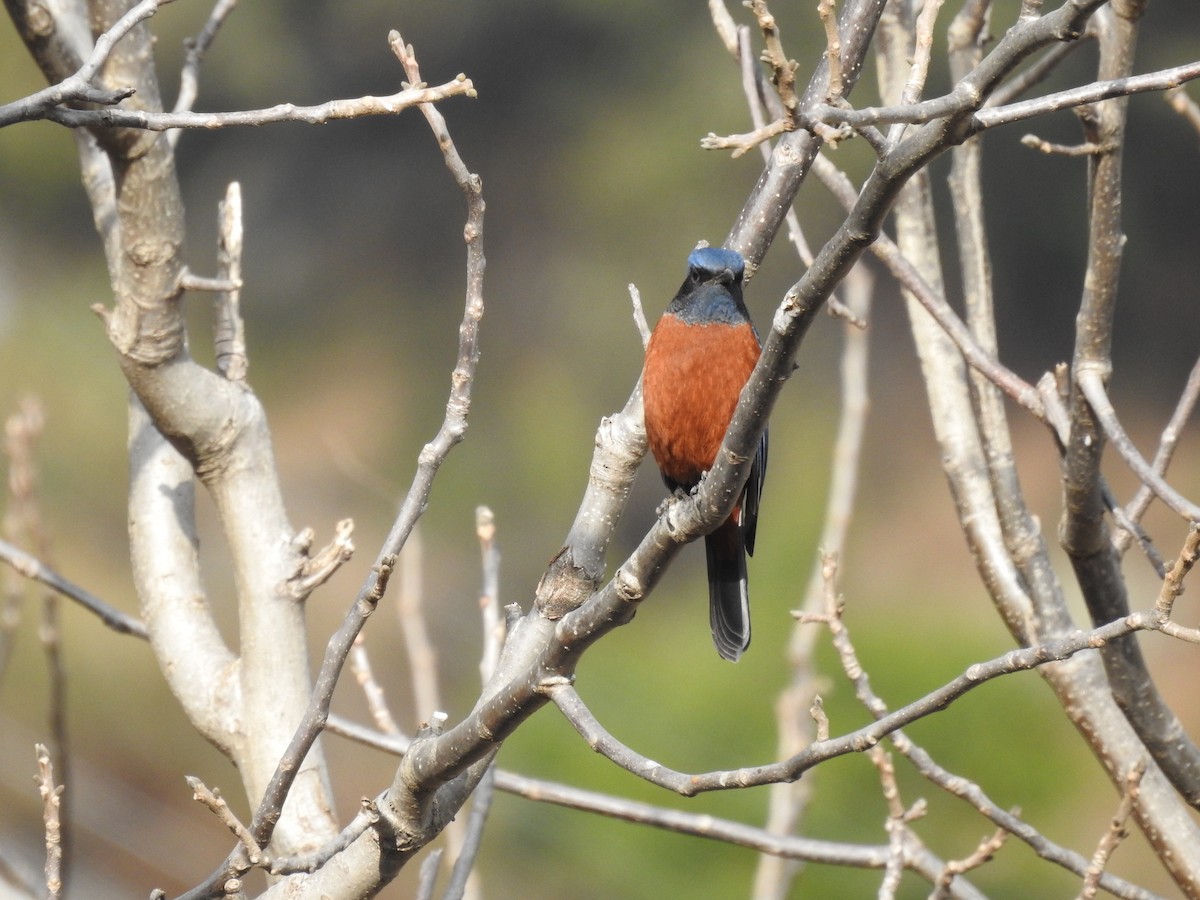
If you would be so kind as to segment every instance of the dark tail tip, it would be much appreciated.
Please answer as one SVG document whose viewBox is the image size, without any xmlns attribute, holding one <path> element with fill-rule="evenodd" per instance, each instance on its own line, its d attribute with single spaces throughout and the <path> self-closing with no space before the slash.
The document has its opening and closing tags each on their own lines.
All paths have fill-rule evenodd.
<svg viewBox="0 0 1200 900">
<path fill-rule="evenodd" d="M 735 663 L 749 646 L 751 634 L 747 583 L 746 560 L 741 530 L 734 522 L 728 522 L 706 538 L 710 600 L 710 624 L 714 644 L 721 657 Z"/>
</svg>

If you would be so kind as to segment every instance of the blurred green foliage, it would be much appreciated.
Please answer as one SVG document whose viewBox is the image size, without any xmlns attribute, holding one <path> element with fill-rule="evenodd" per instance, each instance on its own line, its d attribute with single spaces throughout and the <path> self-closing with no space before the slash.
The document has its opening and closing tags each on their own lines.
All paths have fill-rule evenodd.
<svg viewBox="0 0 1200 900">
<path fill-rule="evenodd" d="M 478 635 L 473 507 L 484 502 L 497 512 L 505 602 L 528 604 L 538 577 L 572 521 L 600 417 L 622 406 L 639 373 L 641 351 L 625 286 L 636 283 L 652 321 L 678 285 L 690 247 L 723 239 L 762 166 L 757 152 L 735 160 L 698 149 L 701 135 L 749 130 L 738 79 L 699 2 L 433 2 L 285 3 L 269 0 L 238 7 L 203 68 L 199 109 L 250 108 L 396 90 L 403 75 L 385 45 L 390 27 L 414 43 L 429 83 L 469 73 L 480 97 L 443 106 L 465 160 L 484 178 L 487 313 L 469 437 L 441 471 L 422 531 L 423 586 L 452 718 L 474 700 Z M 453 363 L 463 284 L 462 202 L 419 115 L 386 120 L 185 134 L 179 146 L 194 270 L 212 271 L 215 207 L 229 179 L 242 181 L 246 211 L 245 308 L 253 384 L 269 410 L 294 524 L 328 536 L 337 518 L 354 517 L 361 556 L 311 602 L 314 653 L 319 653 L 385 533 L 421 446 L 436 431 Z M 771 468 L 752 580 L 755 644 L 737 668 L 720 661 L 709 645 L 699 551 L 685 551 L 633 623 L 592 649 L 579 672 L 579 689 L 612 733 L 649 756 L 684 771 L 732 767 L 774 759 L 773 701 L 786 679 L 784 649 L 815 555 L 837 409 L 840 324 L 824 320 L 815 327 L 772 425 Z M 90 303 L 107 302 L 108 283 L 67 131 L 41 122 L 0 130 L 0 413 L 34 391 L 47 408 L 40 495 L 60 570 L 125 609 L 135 612 L 124 535 L 124 387 Z M 1009 646 L 957 534 L 896 292 L 882 281 L 871 323 L 873 409 L 856 527 L 843 566 L 848 620 L 877 691 L 896 707 Z M 236 798 L 236 773 L 192 732 L 162 685 L 147 647 L 108 633 L 78 609 L 64 608 L 70 723 L 77 756 L 77 895 L 98 898 L 188 886 L 226 852 L 224 829 L 191 803 L 181 775 L 193 772 Z M 1147 448 L 1194 357 L 1195 250 L 1200 193 L 1196 139 L 1155 95 L 1131 102 L 1126 269 L 1116 388 Z M 499 796 L 479 869 L 489 898 L 725 898 L 748 894 L 756 859 L 750 851 Z M 990 683 L 911 732 L 946 766 L 971 778 L 1053 838 L 1088 855 L 1117 798 L 1034 673 Z M 987 187 L 1003 356 L 1030 378 L 1068 355 L 1082 269 L 1084 163 L 1035 155 L 1007 128 L 987 137 Z M 591 753 L 555 712 L 541 711 L 506 744 L 499 763 L 516 771 L 753 823 L 765 818 L 766 790 L 680 800 L 654 790 Z M 27 606 L 14 661 L 0 690 L 5 777 L 0 784 L 0 844 L 40 852 L 30 741 L 45 738 L 46 679 L 36 646 L 36 611 Z M 876 843 L 886 840 L 877 774 L 864 757 L 839 760 L 805 776 L 813 792 L 804 835 Z M 927 798 L 931 812 L 916 830 L 944 858 L 967 855 L 990 828 L 961 802 L 946 798 L 899 766 L 905 803 Z M 995 896 L 1068 896 L 1078 887 L 1012 841 L 974 880 Z M 1152 4 L 1145 25 L 1143 70 L 1196 56 L 1196 12 L 1185 5 Z M 406 728 L 431 712 L 411 709 L 397 621 L 384 613 L 367 630 L 377 672 Z M 1054 453 L 1045 435 L 1018 421 L 1018 448 L 1033 503 L 1050 533 L 1058 512 Z M 391 760 L 330 738 L 343 813 L 385 783 Z M 184 37 L 197 31 L 209 11 L 204 3 L 175 3 L 155 18 L 165 97 L 172 102 Z M 803 268 L 781 241 L 748 291 L 750 308 L 762 323 Z M 873 895 L 880 875 L 809 866 L 797 880 L 796 897 Z M 613 567 L 640 538 L 665 492 L 647 466 L 609 559 Z M 835 733 L 867 721 L 823 639 L 818 659 Z M 41 87 L 35 68 L 8 28 L 0 30 L 0 83 L 5 101 Z M 800 6 L 775 10 L 805 79 L 822 40 L 815 14 Z M 203 509 L 210 592 L 235 640 L 219 535 Z M 805 188 L 798 207 L 814 244 L 836 227 L 839 215 L 816 183 Z M 1166 892 L 1168 884 L 1135 838 L 1118 852 L 1115 869 Z M 1049 90 L 1086 80 L 1095 53 L 1085 47 L 1050 81 Z M 1073 141 L 1078 129 L 1067 112 L 1036 124 L 1047 139 Z M 193 348 L 207 359 L 207 305 L 193 297 Z M 860 141 L 832 153 L 855 176 L 870 162 Z M 365 716 L 356 688 L 344 684 L 336 702 L 345 714 Z M 1013 18 L 1015 3 L 997 4 L 995 31 Z M 386 896 L 408 896 L 416 873 L 407 873 Z M 1161 529 L 1163 552 L 1173 553 L 1179 528 Z M 903 897 L 925 896 L 927 888 L 906 877 Z M 855 99 L 876 97 L 869 70 Z M 1198 484 L 1193 455 L 1179 485 Z"/>
</svg>

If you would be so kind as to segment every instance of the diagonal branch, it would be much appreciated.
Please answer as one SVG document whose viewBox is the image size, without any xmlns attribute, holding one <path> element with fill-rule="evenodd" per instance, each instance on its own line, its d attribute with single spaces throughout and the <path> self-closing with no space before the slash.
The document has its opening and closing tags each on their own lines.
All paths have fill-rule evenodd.
<svg viewBox="0 0 1200 900">
<path fill-rule="evenodd" d="M 1200 506 L 1190 501 L 1165 482 L 1154 466 L 1141 455 L 1123 428 L 1107 394 L 1101 373 L 1095 366 L 1087 366 L 1075 372 L 1076 381 L 1111 443 L 1140 481 L 1165 503 L 1170 509 L 1188 521 L 1200 521 Z"/>
<path fill-rule="evenodd" d="M 144 639 L 148 637 L 145 625 L 137 619 L 112 606 L 92 593 L 70 581 L 35 557 L 25 552 L 4 540 L 0 540 L 0 558 L 22 576 L 37 581 L 64 596 L 78 603 L 93 613 L 108 627 L 117 632 Z"/>
</svg>

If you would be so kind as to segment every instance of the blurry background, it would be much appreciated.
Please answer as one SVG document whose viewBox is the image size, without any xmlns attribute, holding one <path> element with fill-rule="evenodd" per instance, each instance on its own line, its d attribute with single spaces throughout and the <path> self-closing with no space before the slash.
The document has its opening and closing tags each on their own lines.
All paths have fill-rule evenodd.
<svg viewBox="0 0 1200 900">
<path fill-rule="evenodd" d="M 415 44 L 425 80 L 435 84 L 467 72 L 480 95 L 442 105 L 463 158 L 485 183 L 486 312 L 469 435 L 441 470 L 421 532 L 423 589 L 452 720 L 476 698 L 478 650 L 476 504 L 496 511 L 504 601 L 528 605 L 540 573 L 561 544 L 583 490 L 599 418 L 621 407 L 639 375 L 641 349 L 625 285 L 637 284 L 652 323 L 681 282 L 686 254 L 700 240 L 721 243 L 761 169 L 761 157 L 700 151 L 702 135 L 750 130 L 736 68 L 713 33 L 704 3 L 494 2 L 259 2 L 236 9 L 204 65 L 198 109 L 221 110 L 394 92 L 404 76 L 385 43 L 391 27 Z M 412 474 L 417 453 L 439 425 L 455 354 L 464 278 L 463 204 L 421 115 L 412 111 L 391 119 L 183 134 L 177 155 L 189 211 L 189 262 L 201 274 L 213 271 L 216 205 L 230 179 L 243 184 L 246 236 L 244 304 L 253 384 L 269 412 L 294 527 L 313 526 L 324 542 L 339 517 L 354 518 L 359 557 L 310 601 L 315 658 L 361 582 Z M 773 699 L 787 678 L 782 653 L 816 553 L 837 404 L 841 322 L 820 318 L 772 421 L 771 471 L 751 573 L 755 629 L 753 649 L 736 668 L 717 658 L 708 636 L 702 550 L 688 548 L 634 621 L 592 649 L 580 670 L 579 689 L 609 729 L 643 754 L 692 772 L 764 762 L 774 757 Z M 110 301 L 102 253 L 80 183 L 71 134 L 41 122 L 0 130 L 0 414 L 32 391 L 46 404 L 41 497 L 61 572 L 134 614 L 125 532 L 125 388 L 90 303 Z M 843 565 L 847 620 L 878 693 L 897 707 L 1012 645 L 979 584 L 955 524 L 897 291 L 882 277 L 871 320 L 873 402 L 856 523 Z M 245 812 L 235 771 L 193 732 L 165 689 L 147 645 L 109 632 L 78 608 L 64 606 L 76 897 L 143 897 L 155 885 L 176 893 L 205 876 L 231 845 L 223 827 L 191 798 L 182 775 L 197 774 Z M 1196 355 L 1200 144 L 1157 94 L 1131 101 L 1125 206 L 1126 248 L 1113 391 L 1124 421 L 1148 456 Z M 751 852 L 498 795 L 479 868 L 487 897 L 745 897 L 757 859 Z M 1085 255 L 1085 163 L 1023 149 L 1021 125 L 987 135 L 987 198 L 1003 358 L 1028 380 L 1069 356 Z M 1053 839 L 1090 856 L 1118 797 L 1034 673 L 989 684 L 909 732 L 946 766 L 973 779 Z M 0 846 L 37 878 L 42 839 L 32 743 L 47 739 L 47 680 L 31 604 L 0 697 Z M 542 711 L 504 745 L 502 767 L 671 806 L 762 823 L 768 795 L 764 789 L 683 801 L 649 787 L 593 755 L 553 711 Z M 806 776 L 814 793 L 804 835 L 885 843 L 877 774 L 864 758 L 846 758 Z M 992 827 L 901 768 L 905 803 L 927 797 L 932 814 L 916 829 L 944 859 L 967 855 Z M 998 896 L 1073 896 L 1077 882 L 1013 841 L 973 880 Z M 1144 21 L 1140 72 L 1188 61 L 1200 52 L 1195 8 L 1153 2 Z M 1059 510 L 1056 458 L 1046 433 L 1013 412 L 1025 487 L 1052 543 Z M 365 632 L 378 677 L 407 730 L 430 712 L 412 709 L 394 606 L 385 608 Z M 328 737 L 342 815 L 386 784 L 394 760 Z M 192 1 L 166 6 L 154 21 L 165 97 L 173 103 L 184 37 L 198 32 L 210 7 Z M 1195 658 L 1160 639 L 1143 640 L 1174 706 L 1196 725 Z M 803 268 L 780 240 L 747 292 L 751 310 L 762 324 Z M 774 9 L 804 84 L 823 45 L 813 9 Z M 797 883 L 796 897 L 873 895 L 880 875 L 809 866 Z M 614 567 L 648 527 L 665 490 L 647 465 L 609 561 Z M 0 98 L 13 100 L 43 85 L 8 23 L 0 31 Z M 836 734 L 866 722 L 822 639 L 823 692 Z M 1135 835 L 1117 853 L 1113 869 L 1168 895 L 1173 889 Z M 210 595 L 236 640 L 220 538 L 208 522 L 204 547 Z M 802 191 L 798 210 L 815 246 L 841 219 L 815 180 Z M 1193 424 L 1184 438 L 1171 479 L 1185 494 L 1200 494 Z M 1095 49 L 1082 47 L 1042 91 L 1090 81 Z M 1126 562 L 1139 606 L 1155 597 L 1150 568 L 1133 552 Z M 1078 141 L 1075 117 L 1063 112 L 1034 125 L 1047 140 Z M 1176 555 L 1185 527 L 1161 515 L 1150 522 L 1164 556 Z M 211 359 L 205 298 L 193 296 L 193 351 Z M 869 161 L 861 141 L 830 153 L 858 179 Z M 352 678 L 343 679 L 335 709 L 366 720 Z M 859 106 L 876 100 L 872 69 L 853 96 Z M 995 32 L 1014 20 L 1016 3 L 997 4 Z M 1110 475 L 1125 500 L 1132 482 L 1115 462 Z M 409 896 L 415 869 L 384 894 Z M 946 89 L 945 71 L 934 71 L 929 94 Z M 942 201 L 946 161 L 933 168 Z M 907 897 L 929 889 L 906 878 Z"/>
</svg>

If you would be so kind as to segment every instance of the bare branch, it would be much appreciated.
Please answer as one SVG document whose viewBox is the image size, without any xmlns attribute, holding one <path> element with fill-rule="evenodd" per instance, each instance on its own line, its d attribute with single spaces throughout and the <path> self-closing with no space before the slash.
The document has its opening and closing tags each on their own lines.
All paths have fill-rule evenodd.
<svg viewBox="0 0 1200 900">
<path fill-rule="evenodd" d="M 314 685 L 313 696 L 305 715 L 262 798 L 251 825 L 258 846 L 265 847 L 282 811 L 284 801 L 303 760 L 322 729 L 327 718 L 329 706 L 343 665 L 361 629 L 378 604 L 386 589 L 394 564 L 394 558 L 386 558 L 374 569 L 370 589 L 361 593 L 352 606 L 339 629 L 329 640 L 320 671 Z"/>
<path fill-rule="evenodd" d="M 640 293 L 634 283 L 629 283 L 628 288 L 633 308 L 633 317 L 642 342 L 643 349 L 647 346 L 651 335 L 651 330 L 646 319 L 641 300 Z"/>
<path fill-rule="evenodd" d="M 885 737 L 908 724 L 944 708 L 969 691 L 994 678 L 1064 660 L 1084 650 L 1100 648 L 1135 631 L 1155 629 L 1153 613 L 1144 611 L 1086 632 L 1077 631 L 1063 638 L 1028 648 L 1013 650 L 997 658 L 970 666 L 961 675 L 923 697 L 877 719 L 874 723 L 827 741 L 816 742 L 789 759 L 769 764 L 697 774 L 681 773 L 646 758 L 619 742 L 593 717 L 571 684 L 561 680 L 545 680 L 540 687 L 593 749 L 642 779 L 688 797 L 705 792 L 794 780 L 815 765 L 835 757 L 868 750 Z"/>
<path fill-rule="evenodd" d="M 934 26 L 944 0 L 923 0 L 921 11 L 916 20 L 913 61 L 909 78 L 902 92 L 902 102 L 914 104 L 923 93 L 931 58 Z"/>
<path fill-rule="evenodd" d="M 983 106 L 970 118 L 969 128 L 972 133 L 1108 99 L 1155 91 L 1168 91 L 1200 76 L 1200 61 L 1146 74 L 1103 80 L 1036 98 L 1000 106 Z M 854 128 L 884 124 L 918 124 L 927 123 L 979 107 L 981 99 L 972 91 L 970 83 L 960 82 L 952 93 L 921 102 L 910 101 L 881 107 L 846 108 L 820 103 L 800 115 L 801 124 L 809 128 L 814 122 L 829 125 L 847 125 Z"/>
<path fill-rule="evenodd" d="M 61 799 L 65 786 L 55 784 L 53 768 L 49 752 L 45 746 L 38 744 L 36 748 L 38 768 L 38 772 L 34 779 L 42 799 L 46 854 L 45 867 L 45 877 L 46 895 L 49 900 L 58 900 L 62 892 L 61 870 L 63 861 L 62 856 L 60 810 Z"/>
<path fill-rule="evenodd" d="M 1193 129 L 1200 133 L 1200 105 L 1190 98 L 1182 87 L 1170 89 L 1164 93 L 1164 100 L 1191 125 Z"/>
<path fill-rule="evenodd" d="M 278 857 L 265 861 L 269 872 L 274 875 L 315 872 L 335 856 L 348 848 L 368 830 L 379 822 L 378 801 L 363 797 L 358 812 L 353 820 L 340 832 L 336 838 L 311 854 L 289 857 Z"/>
<path fill-rule="evenodd" d="M 0 127 L 20 122 L 47 118 L 64 109 L 63 104 L 76 102 L 83 103 L 115 104 L 131 96 L 136 88 L 130 86 L 114 89 L 105 89 L 93 85 L 92 81 L 113 52 L 114 47 L 140 23 L 156 13 L 159 8 L 173 0 L 143 0 L 132 7 L 105 32 L 98 37 L 88 58 L 74 74 L 59 83 L 46 88 L 18 101 L 0 106 Z"/>
<path fill-rule="evenodd" d="M 437 668 L 437 650 L 429 635 L 423 607 L 424 577 L 424 543 L 420 529 L 414 529 L 409 536 L 399 560 L 400 581 L 396 607 L 408 668 L 414 704 L 419 715 L 427 715 L 442 707 Z"/>
<path fill-rule="evenodd" d="M 1086 858 L 1051 841 L 1014 813 L 1000 807 L 975 783 L 942 767 L 920 746 L 911 740 L 906 732 L 898 730 L 888 736 L 897 751 L 906 757 L 918 773 L 943 790 L 964 801 L 996 825 L 998 829 L 1023 841 L 1040 857 L 1084 877 L 1089 863 Z M 842 602 L 831 589 L 825 592 L 825 612 L 799 612 L 798 619 L 802 622 L 820 622 L 828 627 L 843 670 L 854 686 L 855 696 L 874 718 L 878 720 L 889 713 L 889 708 L 871 687 L 869 677 L 859 658 L 842 615 Z M 1104 888 L 1115 895 L 1132 900 L 1153 900 L 1155 895 L 1110 874 L 1104 873 Z M 826 582 L 832 581 L 834 575 L 830 571 Z M 1157 607 L 1154 614 L 1156 621 L 1159 614 Z"/>
<path fill-rule="evenodd" d="M 327 720 L 329 702 L 352 644 L 384 592 L 396 558 L 426 507 L 437 471 L 450 452 L 465 436 L 474 376 L 479 357 L 478 332 L 484 308 L 482 286 L 485 263 L 482 246 L 483 202 L 481 180 L 466 168 L 439 112 L 428 104 L 419 107 L 430 125 L 447 166 L 467 201 L 467 220 L 463 235 L 467 246 L 467 284 L 464 314 L 459 331 L 458 358 L 442 425 L 434 439 L 421 450 L 414 479 L 376 561 L 337 633 L 331 638 L 305 714 L 265 791 L 250 827 L 259 845 L 264 847 L 270 838 L 294 777 Z M 344 852 L 373 854 L 377 879 L 389 880 L 399 864 L 381 862 L 380 853 L 391 859 L 402 859 L 425 843 L 402 848 L 357 840 Z M 216 896 L 228 875 L 243 870 L 246 862 L 234 853 L 200 885 L 185 896 L 191 899 Z M 454 794 L 446 794 L 445 818 L 424 819 L 425 827 L 441 830 L 467 795 L 461 792 L 474 785 L 485 771 L 481 767 L 467 778 L 444 786 Z M 388 41 L 412 84 L 420 84 L 420 75 L 413 49 L 393 30 Z M 389 808 L 379 826 L 393 828 L 390 808 L 412 809 L 402 781 L 398 778 L 387 798 Z M 320 878 L 311 882 L 315 890 L 320 890 Z"/>
<path fill-rule="evenodd" d="M 244 324 L 240 311 L 240 295 L 243 243 L 242 203 L 240 184 L 235 181 L 229 184 L 225 197 L 219 206 L 220 234 L 218 244 L 218 279 L 229 284 L 214 297 L 214 351 L 217 370 L 228 380 L 240 383 L 246 382 L 248 362 Z"/>
<path fill-rule="evenodd" d="M 821 548 L 820 558 L 810 576 L 801 607 L 814 613 L 823 607 L 826 596 L 836 594 L 836 560 L 843 551 L 856 498 L 862 447 L 868 411 L 868 333 L 850 326 L 843 330 L 843 348 L 840 366 L 841 407 L 824 520 L 817 546 Z M 817 677 L 814 666 L 815 630 L 796 623 L 788 643 L 789 682 L 776 700 L 777 756 L 784 757 L 799 752 L 812 736 L 801 712 L 811 698 L 816 709 Z M 803 779 L 793 784 L 772 786 L 767 826 L 774 833 L 791 833 L 809 799 L 809 787 Z M 784 897 L 795 867 L 773 857 L 761 857 L 754 887 L 759 897 Z M 867 315 L 875 280 L 864 265 L 854 267 L 846 282 L 846 294 L 853 315 Z M 828 721 L 821 735 L 821 720 L 817 720 L 817 739 L 828 739 Z"/>
<path fill-rule="evenodd" d="M 484 829 L 492 804 L 496 771 L 494 766 L 489 766 L 472 794 L 471 810 L 466 823 L 464 840 L 453 865 L 450 882 L 443 895 L 444 900 L 461 900 L 467 890 L 470 876 L 481 846 Z"/>
<path fill-rule="evenodd" d="M 905 848 L 908 836 L 908 817 L 901 802 L 894 768 L 888 754 L 878 745 L 869 750 L 868 756 L 879 772 L 881 790 L 888 810 L 886 821 L 889 848 L 888 861 L 878 893 L 879 900 L 894 900 L 904 868 Z"/>
<path fill-rule="evenodd" d="M 788 58 L 783 48 L 777 23 L 764 0 L 751 0 L 749 5 L 763 34 L 764 42 L 763 59 L 771 69 L 771 80 L 777 91 L 784 108 L 790 115 L 795 112 L 799 104 L 799 99 L 795 90 L 795 72 L 798 66 L 795 61 Z"/>
<path fill-rule="evenodd" d="M 705 814 L 691 813 L 521 775 L 497 769 L 495 788 L 535 802 L 544 802 L 634 823 L 745 847 L 759 852 L 816 863 L 882 870 L 887 861 L 888 847 L 815 840 L 796 836 L 774 834 L 759 828 Z M 330 716 L 329 731 L 386 752 L 401 756 L 409 746 L 407 741 L 364 728 L 337 716 Z M 932 883 L 944 865 L 926 851 L 910 855 L 911 867 Z M 954 896 L 979 897 L 973 890 L 955 892 Z"/>
<path fill-rule="evenodd" d="M 931 900 L 942 900 L 949 896 L 949 888 L 957 877 L 978 867 L 991 860 L 1004 844 L 1010 834 L 1007 830 L 999 828 L 989 837 L 981 841 L 976 850 L 962 860 L 953 860 L 948 863 L 937 881 Z"/>
<path fill-rule="evenodd" d="M 366 96 L 353 99 L 339 99 L 312 106 L 298 106 L 286 103 L 262 109 L 208 113 L 186 112 L 155 112 L 119 109 L 80 110 L 54 106 L 37 111 L 38 115 L 26 115 L 24 119 L 45 119 L 71 128 L 118 127 L 160 132 L 176 129 L 200 129 L 209 130 L 232 127 L 256 127 L 283 122 L 296 122 L 308 124 L 325 124 L 332 121 L 373 116 L 395 115 L 408 109 L 458 96 L 475 97 L 476 93 L 472 81 L 461 74 L 454 80 L 435 87 L 413 87 L 384 97 Z M 0 126 L 6 123 L 0 117 Z"/>
<path fill-rule="evenodd" d="M 736 56 L 737 52 L 738 39 L 737 34 L 738 28 L 727 8 L 724 0 L 709 0 L 708 6 L 715 30 L 730 54 Z"/>
<path fill-rule="evenodd" d="M 795 126 L 785 120 L 775 120 L 748 133 L 723 136 L 719 136 L 711 132 L 699 142 L 703 149 L 709 150 L 732 149 L 732 158 L 738 158 L 749 150 L 771 140 L 780 135 L 794 130 Z"/>
<path fill-rule="evenodd" d="M 1091 156 L 1106 152 L 1112 148 L 1103 145 L 1090 142 L 1086 142 L 1070 145 L 1050 142 L 1032 134 L 1027 134 L 1021 137 L 1021 144 L 1048 155 L 1056 155 L 1068 157 L 1080 157 Z"/>
<path fill-rule="evenodd" d="M 1004 106 L 988 107 L 975 114 L 972 125 L 975 130 L 982 130 L 1070 108 L 1114 98 L 1125 97 L 1145 92 L 1169 90 L 1200 76 L 1200 61 L 1146 74 L 1102 80 L 1083 86 Z"/>
<path fill-rule="evenodd" d="M 499 570 L 500 554 L 495 541 L 496 528 L 494 514 L 487 506 L 479 506 L 476 510 L 476 534 L 480 543 L 482 576 L 482 587 L 479 601 L 483 625 L 483 651 L 481 655 L 480 668 L 481 682 L 486 685 L 498 664 L 506 633 L 506 624 L 502 611 L 499 596 Z"/>
<path fill-rule="evenodd" d="M 389 735 L 400 735 L 400 729 L 392 715 L 384 697 L 383 690 L 374 677 L 362 634 L 360 633 L 354 641 L 350 662 L 351 670 L 363 691 L 370 712 L 377 728 Z"/>
<path fill-rule="evenodd" d="M 6 563 L 23 576 L 37 581 L 81 605 L 97 616 L 108 627 L 117 632 L 144 639 L 148 637 L 145 625 L 139 620 L 124 613 L 82 588 L 67 580 L 36 558 L 5 541 L 0 540 L 0 559 Z"/>
<path fill-rule="evenodd" d="M 314 535 L 311 529 L 305 529 L 293 540 L 303 562 L 281 589 L 281 593 L 286 592 L 298 600 L 306 598 L 315 589 L 326 582 L 343 564 L 351 559 L 355 549 L 352 538 L 354 526 L 351 519 L 343 519 L 336 524 L 334 538 L 327 545 L 310 556 L 310 552 Z"/>
<path fill-rule="evenodd" d="M 1100 890 L 1099 880 L 1113 854 L 1122 840 L 1128 836 L 1126 825 L 1133 810 L 1142 778 L 1145 773 L 1146 765 L 1144 761 L 1132 768 L 1126 777 L 1122 798 L 1117 810 L 1110 822 L 1110 826 L 1099 842 L 1079 895 L 1079 900 L 1092 900 Z"/>
<path fill-rule="evenodd" d="M 1200 552 L 1200 524 L 1193 523 L 1180 555 L 1165 576 L 1155 607 L 1159 630 L 1166 634 L 1194 643 L 1200 644 L 1200 629 L 1185 628 L 1170 620 L 1172 609 L 1175 601 L 1183 590 L 1183 580 L 1194 565 Z"/>
<path fill-rule="evenodd" d="M 768 164 L 730 231 L 725 245 L 743 254 L 751 272 L 760 263 L 786 216 L 820 146 L 820 137 L 802 129 L 782 137 Z M 884 0 L 846 0 L 839 25 L 842 38 L 842 95 L 848 95 L 859 77 L 868 47 L 884 5 Z M 828 61 L 822 58 L 800 100 L 799 109 L 828 96 L 830 83 Z"/>
<path fill-rule="evenodd" d="M 1151 465 L 1154 472 L 1161 476 L 1165 473 L 1173 455 L 1180 435 L 1200 397 L 1200 359 L 1198 359 L 1191 371 L 1174 410 L 1160 437 L 1159 445 Z M 1142 484 L 1133 498 L 1124 509 L 1125 521 L 1119 518 L 1118 523 L 1123 528 L 1112 538 L 1118 553 L 1124 553 L 1132 536 L 1139 536 L 1136 526 L 1148 508 L 1155 494 L 1148 485 Z"/>
<path fill-rule="evenodd" d="M 843 90 L 843 80 L 841 70 L 841 39 L 835 14 L 836 10 L 835 0 L 819 0 L 817 11 L 825 31 L 826 47 L 824 58 L 829 69 L 829 85 L 826 97 L 829 103 L 837 103 L 842 100 Z"/>
<path fill-rule="evenodd" d="M 207 21 L 198 35 L 185 41 L 186 59 L 180 75 L 180 88 L 173 111 L 177 113 L 192 109 L 198 94 L 199 70 L 204 57 L 224 22 L 236 6 L 238 0 L 217 0 Z M 174 129 L 167 135 L 172 147 L 176 146 L 182 131 Z"/>
<path fill-rule="evenodd" d="M 1147 486 L 1173 511 L 1188 521 L 1200 521 L 1200 506 L 1186 499 L 1163 480 L 1156 470 L 1139 452 L 1121 425 L 1105 389 L 1102 374 L 1094 367 L 1088 366 L 1076 370 L 1075 376 L 1081 390 L 1114 447 L 1143 484 Z"/>
<path fill-rule="evenodd" d="M 881 234 L 871 245 L 870 249 L 887 267 L 900 284 L 924 307 L 954 343 L 968 364 L 987 378 L 1019 404 L 1040 420 L 1045 420 L 1047 415 L 1042 397 L 1036 388 L 1026 382 L 1000 362 L 991 352 L 981 346 L 946 300 L 943 293 L 928 282 L 887 235 Z M 847 209 L 853 209 L 858 195 L 847 177 L 822 156 L 814 162 L 814 170 L 822 182 Z"/>
<path fill-rule="evenodd" d="M 442 848 L 436 848 L 429 853 L 421 865 L 419 873 L 419 882 L 415 900 L 432 900 L 439 867 L 444 852 Z"/>
<path fill-rule="evenodd" d="M 197 777 L 187 776 L 185 780 L 193 791 L 194 799 L 201 803 L 214 813 L 235 836 L 246 853 L 249 864 L 253 866 L 263 865 L 266 858 L 247 827 L 240 821 L 217 791 L 210 789 Z"/>
</svg>

